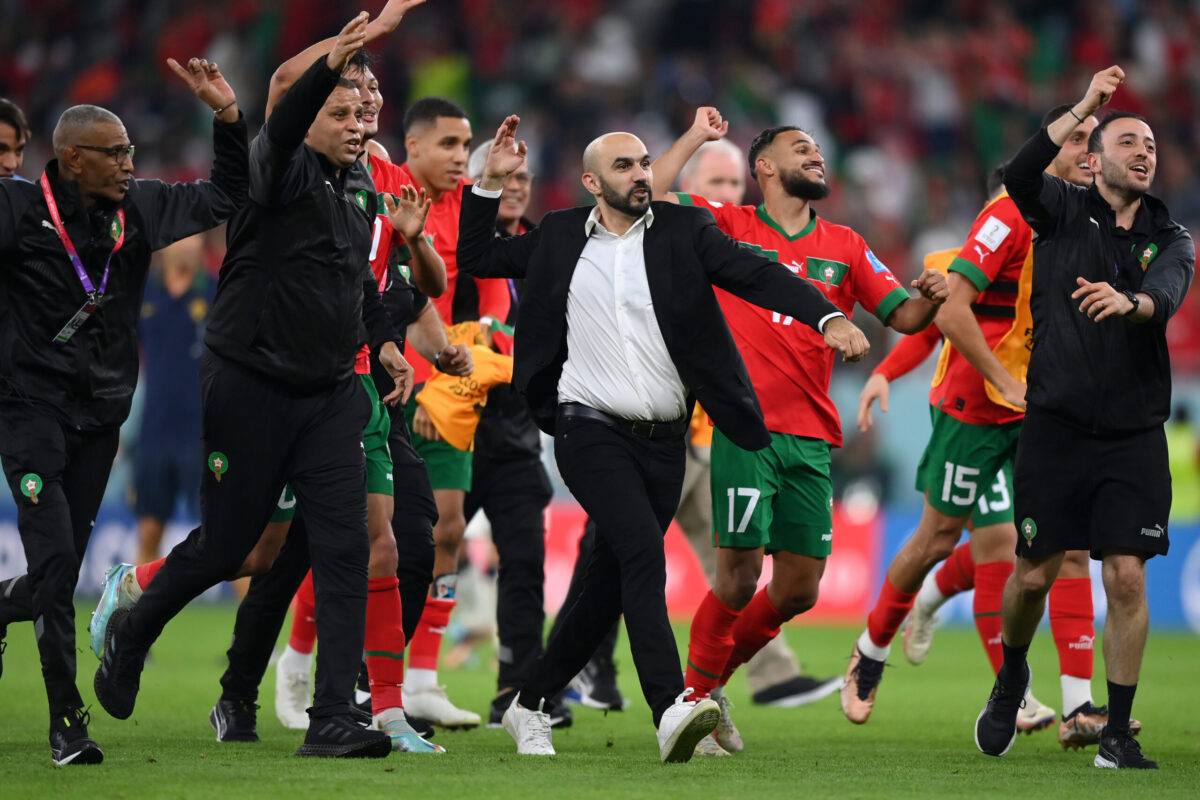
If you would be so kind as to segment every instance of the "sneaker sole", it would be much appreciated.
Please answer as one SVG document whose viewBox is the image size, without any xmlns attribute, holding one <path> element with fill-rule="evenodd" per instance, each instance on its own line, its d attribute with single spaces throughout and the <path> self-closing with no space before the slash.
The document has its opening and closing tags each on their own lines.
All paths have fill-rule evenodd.
<svg viewBox="0 0 1200 800">
<path fill-rule="evenodd" d="M 1094 757 L 1094 766 L 1098 768 L 1109 769 L 1119 769 L 1118 764 L 1114 761 L 1110 760 L 1099 753 Z"/>
<path fill-rule="evenodd" d="M 662 759 L 662 763 L 683 763 L 689 761 L 694 755 L 696 745 L 706 736 L 712 733 L 720 721 L 721 715 L 718 708 L 698 708 L 693 710 L 668 741 L 666 754 Z"/>
<path fill-rule="evenodd" d="M 844 677 L 840 677 L 830 679 L 816 688 L 809 691 L 777 699 L 762 704 L 770 707 L 783 708 L 794 708 L 814 703 L 832 694 L 841 690 L 844 685 Z"/>
<path fill-rule="evenodd" d="M 349 745 L 326 745 L 304 744 L 296 752 L 296 756 L 305 757 L 365 758 L 385 758 L 392 752 L 392 742 L 388 736 L 380 740 L 367 743 L 360 743 Z"/>
<path fill-rule="evenodd" d="M 979 724 L 986 713 L 986 704 L 984 709 L 978 716 L 973 731 L 973 736 L 977 749 L 983 754 L 996 757 L 1003 757 L 1010 751 L 1017 738 L 1018 733 L 1015 729 L 1008 743 L 1002 751 L 995 754 L 989 753 L 983 749 L 979 742 L 978 735 Z"/>
</svg>

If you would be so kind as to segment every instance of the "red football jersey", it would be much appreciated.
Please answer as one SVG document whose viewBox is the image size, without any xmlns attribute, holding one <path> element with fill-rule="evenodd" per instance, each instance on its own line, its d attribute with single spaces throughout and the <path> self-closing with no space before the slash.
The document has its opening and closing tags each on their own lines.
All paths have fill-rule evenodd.
<svg viewBox="0 0 1200 800">
<path fill-rule="evenodd" d="M 377 215 L 374 223 L 372 245 L 369 258 L 378 289 L 382 293 L 386 287 L 387 270 L 389 258 L 393 242 L 400 238 L 389 221 L 383 198 L 384 193 L 395 195 L 404 183 L 399 168 L 389 162 L 369 153 L 367 167 L 375 184 L 378 196 Z M 355 373 L 368 376 L 371 372 L 369 358 L 369 346 L 363 345 L 356 356 Z"/>
<path fill-rule="evenodd" d="M 976 218 L 966 241 L 949 268 L 967 278 L 981 292 L 973 305 L 977 320 L 989 347 L 994 348 L 1013 326 L 1021 272 L 1032 244 L 1032 229 L 1022 218 L 1013 200 L 1006 193 L 985 207 Z M 966 423 L 980 425 L 1003 424 L 1023 419 L 1023 413 L 996 404 L 986 394 L 984 378 L 961 353 L 951 347 L 944 376 L 939 384 L 931 388 L 930 403 L 947 414 Z"/>
<path fill-rule="evenodd" d="M 770 431 L 824 440 L 838 447 L 843 442 L 836 406 L 829 397 L 829 386 L 835 355 L 820 334 L 786 316 L 753 305 L 718 288 L 716 294 L 749 373 Z M 800 278 L 807 278 L 823 291 L 830 301 L 849 316 L 856 301 L 884 321 L 909 295 L 886 266 L 870 250 L 861 236 L 849 228 L 817 217 L 814 211 L 810 224 L 795 235 L 788 235 L 767 213 L 764 206 L 738 206 L 711 202 L 699 196 L 679 193 L 681 203 L 702 206 L 712 211 L 719 227 L 743 246 L 781 263 Z"/>
</svg>

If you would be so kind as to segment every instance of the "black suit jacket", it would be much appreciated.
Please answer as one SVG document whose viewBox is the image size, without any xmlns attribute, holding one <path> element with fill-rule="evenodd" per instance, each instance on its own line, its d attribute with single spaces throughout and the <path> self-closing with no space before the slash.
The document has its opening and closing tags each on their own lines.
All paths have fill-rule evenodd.
<svg viewBox="0 0 1200 800">
<path fill-rule="evenodd" d="M 658 324 L 668 351 L 692 401 L 699 401 L 719 429 L 740 447 L 757 451 L 771 443 L 757 398 L 712 289 L 715 285 L 759 306 L 783 313 L 815 329 L 822 317 L 839 311 L 817 288 L 780 265 L 741 247 L 718 228 L 712 215 L 706 209 L 653 202 L 654 221 L 643 238 L 649 288 Z M 554 434 L 559 378 L 567 356 L 566 319 L 568 289 L 586 240 L 585 224 L 592 208 L 580 207 L 549 213 L 537 230 L 504 240 L 495 237 L 495 220 L 499 199 L 484 198 L 467 189 L 463 196 L 457 257 L 459 270 L 480 277 L 506 277 L 526 279 L 516 326 L 514 384 L 527 398 L 539 428 Z"/>
</svg>

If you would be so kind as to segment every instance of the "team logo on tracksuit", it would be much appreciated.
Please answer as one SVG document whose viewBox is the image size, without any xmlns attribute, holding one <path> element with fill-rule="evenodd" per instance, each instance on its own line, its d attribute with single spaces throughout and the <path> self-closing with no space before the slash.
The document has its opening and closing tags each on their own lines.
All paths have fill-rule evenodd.
<svg viewBox="0 0 1200 800">
<path fill-rule="evenodd" d="M 1037 534 L 1037 526 L 1033 519 L 1029 517 L 1026 517 L 1021 524 L 1021 533 L 1025 539 L 1028 545 L 1030 545 Z"/>
<path fill-rule="evenodd" d="M 220 451 L 214 451 L 209 454 L 207 461 L 208 468 L 213 474 L 217 482 L 220 482 L 222 475 L 228 471 L 229 467 L 229 460 L 227 455 Z"/>
<path fill-rule="evenodd" d="M 37 504 L 39 500 L 38 495 L 42 491 L 44 483 L 40 475 L 33 473 L 28 473 L 20 478 L 20 489 L 22 494 L 30 499 L 33 504 Z"/>
</svg>

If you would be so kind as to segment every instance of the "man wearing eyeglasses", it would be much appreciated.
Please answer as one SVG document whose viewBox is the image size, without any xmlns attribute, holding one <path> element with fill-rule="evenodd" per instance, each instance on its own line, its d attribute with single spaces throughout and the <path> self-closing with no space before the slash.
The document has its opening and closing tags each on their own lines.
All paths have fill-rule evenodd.
<svg viewBox="0 0 1200 800">
<path fill-rule="evenodd" d="M 55 156 L 36 183 L 0 179 L 0 386 L 0 462 L 18 508 L 18 525 L 28 565 L 28 574 L 0 582 L 0 653 L 8 622 L 34 620 L 49 704 L 51 752 L 55 765 L 100 763 L 104 753 L 87 735 L 88 716 L 76 685 L 74 592 L 81 563 L 118 444 L 118 428 L 127 417 L 138 374 L 137 323 L 152 252 L 188 236 L 218 226 L 245 202 L 249 178 L 246 128 L 232 90 L 215 64 L 193 58 L 185 67 L 169 59 L 169 66 L 213 112 L 215 158 L 211 180 L 171 185 L 134 178 L 134 148 L 119 117 L 98 106 L 74 106 L 63 113 L 52 135 Z"/>
</svg>

